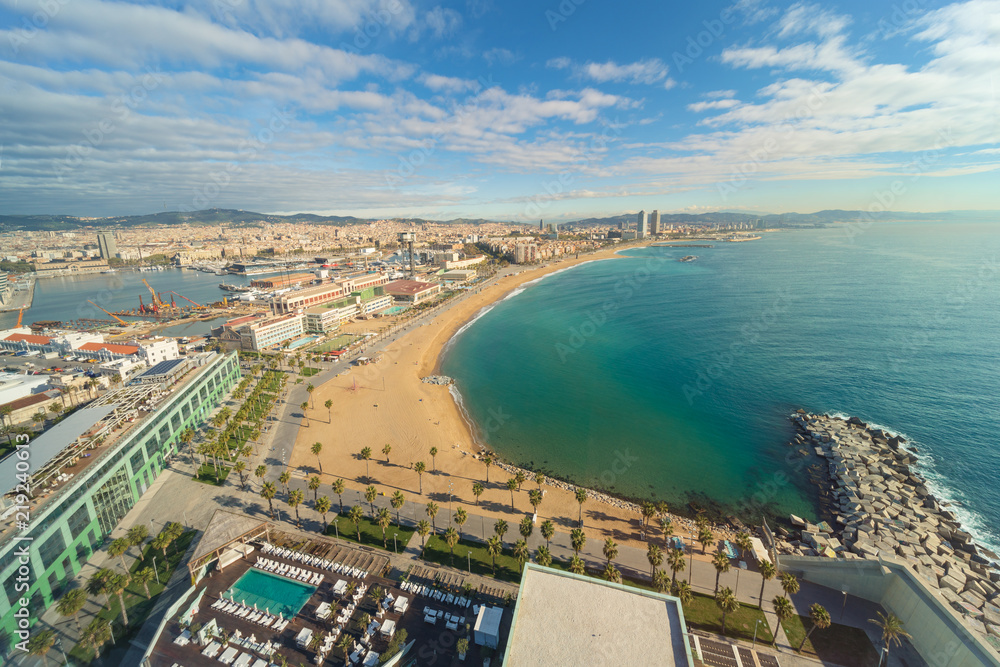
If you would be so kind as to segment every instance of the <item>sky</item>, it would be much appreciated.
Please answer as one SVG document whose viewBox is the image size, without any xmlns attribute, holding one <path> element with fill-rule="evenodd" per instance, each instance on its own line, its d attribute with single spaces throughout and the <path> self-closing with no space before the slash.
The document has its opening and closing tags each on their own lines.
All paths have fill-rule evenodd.
<svg viewBox="0 0 1000 667">
<path fill-rule="evenodd" d="M 915 211 L 1000 209 L 1000 0 L 790 3 L 750 0 L 692 3 L 580 0 L 298 0 L 228 0 L 140 2 L 97 0 L 0 0 L 0 213 L 108 216 L 220 207 L 279 213 L 307 212 L 368 217 L 484 218 L 519 221 L 564 220 L 656 209 L 665 212 L 739 211 L 773 213 L 844 209 Z"/>
</svg>

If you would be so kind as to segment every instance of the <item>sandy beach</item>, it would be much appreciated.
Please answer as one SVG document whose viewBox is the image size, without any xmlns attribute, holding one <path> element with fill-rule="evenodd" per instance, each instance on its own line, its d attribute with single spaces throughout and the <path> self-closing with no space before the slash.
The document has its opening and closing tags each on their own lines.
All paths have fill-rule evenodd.
<svg viewBox="0 0 1000 667">
<path fill-rule="evenodd" d="M 307 411 L 309 426 L 300 429 L 290 464 L 302 477 L 318 473 L 317 459 L 309 449 L 314 442 L 322 442 L 323 492 L 336 501 L 328 486 L 337 477 L 342 477 L 349 487 L 363 489 L 369 476 L 380 492 L 389 495 L 400 489 L 407 500 L 403 512 L 411 515 L 413 502 L 422 506 L 432 501 L 440 506 L 439 518 L 447 515 L 450 492 L 453 510 L 464 505 L 469 512 L 507 520 L 512 527 L 531 511 L 527 492 L 538 487 L 530 480 L 515 495 L 516 514 L 511 512 L 510 495 L 505 484 L 510 475 L 495 465 L 489 469 L 489 482 L 477 508 L 472 484 L 485 481 L 487 471 L 467 423 L 446 386 L 423 383 L 420 378 L 436 373 L 441 350 L 456 331 L 483 309 L 525 283 L 584 262 L 612 258 L 618 247 L 532 269 L 504 278 L 423 323 L 386 348 L 379 363 L 355 368 L 317 387 L 313 394 L 314 407 Z M 591 540 L 613 537 L 617 542 L 641 546 L 639 514 L 590 499 L 583 507 L 586 533 Z M 539 509 L 539 522 L 551 518 L 558 531 L 569 532 L 575 525 L 580 507 L 570 491 L 543 484 L 544 499 Z M 686 536 L 685 519 L 675 519 L 675 534 Z M 427 470 L 420 480 L 412 465 L 423 460 Z M 372 459 L 366 463 L 359 455 L 364 446 L 372 449 Z M 382 452 L 384 445 L 392 445 L 387 461 Z M 329 413 L 323 404 L 330 398 L 334 402 Z M 433 460 L 428 451 L 434 446 L 439 451 Z M 480 526 L 469 525 L 470 530 L 480 534 Z"/>
</svg>

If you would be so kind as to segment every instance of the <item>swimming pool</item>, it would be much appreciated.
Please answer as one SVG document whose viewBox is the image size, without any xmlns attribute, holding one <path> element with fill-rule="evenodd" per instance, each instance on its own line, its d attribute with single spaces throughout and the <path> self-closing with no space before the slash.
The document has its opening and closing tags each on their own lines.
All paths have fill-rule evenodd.
<svg viewBox="0 0 1000 667">
<path fill-rule="evenodd" d="M 382 312 L 383 315 L 394 315 L 399 313 L 408 309 L 408 306 L 394 306 L 389 308 Z"/>
<path fill-rule="evenodd" d="M 258 610 L 266 610 L 272 614 L 280 613 L 286 618 L 292 618 L 297 614 L 316 590 L 316 587 L 300 583 L 293 580 L 256 569 L 250 569 L 221 596 L 227 599 L 233 599 L 251 607 L 255 605 Z"/>
<path fill-rule="evenodd" d="M 310 336 L 301 338 L 289 344 L 287 349 L 292 350 L 302 346 L 307 345 L 317 340 L 320 337 L 314 336 Z"/>
</svg>

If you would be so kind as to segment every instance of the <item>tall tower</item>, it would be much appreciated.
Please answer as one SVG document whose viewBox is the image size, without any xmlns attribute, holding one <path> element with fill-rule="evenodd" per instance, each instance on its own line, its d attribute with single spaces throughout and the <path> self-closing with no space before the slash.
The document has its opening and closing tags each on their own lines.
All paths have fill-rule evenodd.
<svg viewBox="0 0 1000 667">
<path fill-rule="evenodd" d="M 544 231 L 544 221 L 542 220 L 540 220 L 539 226 L 539 230 L 542 231 Z"/>
<path fill-rule="evenodd" d="M 645 238 L 647 234 L 647 215 L 644 210 L 641 210 L 638 215 L 637 226 L 636 233 L 637 231 L 636 237 L 639 239 Z"/>
<path fill-rule="evenodd" d="M 118 257 L 118 252 L 115 240 L 113 234 L 109 232 L 99 232 L 97 236 L 99 250 L 101 258 L 106 260 Z"/>
<path fill-rule="evenodd" d="M 411 279 L 415 279 L 414 243 L 416 239 L 416 235 L 414 231 L 408 231 L 398 233 L 398 240 L 401 245 L 406 245 L 408 250 L 410 261 L 410 275 Z"/>
<path fill-rule="evenodd" d="M 658 210 L 654 210 L 650 216 L 650 234 L 655 235 L 659 234 L 661 232 L 660 223 L 660 215 Z"/>
</svg>

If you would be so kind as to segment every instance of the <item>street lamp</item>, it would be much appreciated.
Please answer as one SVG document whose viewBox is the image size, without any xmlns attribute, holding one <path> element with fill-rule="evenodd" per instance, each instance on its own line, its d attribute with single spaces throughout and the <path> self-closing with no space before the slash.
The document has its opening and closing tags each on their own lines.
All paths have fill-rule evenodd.
<svg viewBox="0 0 1000 667">
<path fill-rule="evenodd" d="M 156 558 L 154 554 L 152 558 L 153 562 L 153 565 L 154 573 L 156 577 L 157 584 L 159 585 L 160 583 L 158 576 L 158 572 L 156 564 Z"/>
<path fill-rule="evenodd" d="M 753 638 L 752 651 L 755 647 L 757 632 L 761 619 L 757 619 L 756 621 L 754 634 Z"/>
<path fill-rule="evenodd" d="M 335 527 L 336 539 L 339 540 L 339 530 L 338 519 L 336 519 L 332 522 Z"/>
<path fill-rule="evenodd" d="M 398 554 L 397 547 L 397 543 L 396 539 L 398 534 L 396 533 L 395 532 L 393 536 L 394 538 L 394 553 Z"/>
</svg>

